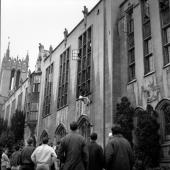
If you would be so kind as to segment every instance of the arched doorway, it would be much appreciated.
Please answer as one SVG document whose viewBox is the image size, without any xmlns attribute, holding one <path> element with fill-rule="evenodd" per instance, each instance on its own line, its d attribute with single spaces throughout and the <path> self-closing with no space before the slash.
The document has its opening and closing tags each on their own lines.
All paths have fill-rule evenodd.
<svg viewBox="0 0 170 170">
<path fill-rule="evenodd" d="M 161 127 L 161 134 L 163 134 L 162 138 L 164 139 L 162 140 L 170 140 L 170 99 L 162 99 L 157 105 L 155 109 L 159 114 L 160 121 Z"/>
<path fill-rule="evenodd" d="M 42 143 L 42 139 L 45 137 L 48 137 L 48 132 L 47 134 L 46 130 L 43 130 L 43 131 L 40 137 L 40 143 Z"/>
<path fill-rule="evenodd" d="M 86 115 L 82 115 L 82 117 L 81 115 L 77 122 L 78 124 L 79 131 L 82 136 L 87 140 L 85 141 L 89 141 L 90 140 L 91 126 L 90 122 L 87 116 Z"/>
<path fill-rule="evenodd" d="M 67 135 L 66 130 L 63 124 L 60 123 L 56 129 L 55 133 L 56 143 L 59 141 L 60 141 L 60 139 L 66 135 L 66 133 Z"/>
<path fill-rule="evenodd" d="M 136 107 L 135 110 L 134 114 L 135 112 L 133 120 L 134 126 L 136 128 L 139 120 L 138 120 L 140 115 L 141 115 L 144 110 L 143 108 L 139 106 L 140 107 Z"/>
</svg>

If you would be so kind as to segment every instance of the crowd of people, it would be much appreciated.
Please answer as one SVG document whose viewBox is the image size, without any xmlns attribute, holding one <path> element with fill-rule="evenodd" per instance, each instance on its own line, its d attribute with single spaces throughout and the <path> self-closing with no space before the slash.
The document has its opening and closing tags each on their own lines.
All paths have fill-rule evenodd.
<svg viewBox="0 0 170 170">
<path fill-rule="evenodd" d="M 44 137 L 42 140 L 42 144 L 35 148 L 33 145 L 33 139 L 31 138 L 27 139 L 27 144 L 22 150 L 16 145 L 15 150 L 11 156 L 9 160 L 8 155 L 8 150 L 9 149 L 5 148 L 1 157 L 1 170 L 9 170 L 7 169 L 16 170 L 104 170 L 102 169 L 111 170 L 132 170 L 133 164 L 133 153 L 131 147 L 129 143 L 123 136 L 121 132 L 121 127 L 118 125 L 114 125 L 111 130 L 112 130 L 112 134 L 109 134 L 109 139 L 106 146 L 103 152 L 103 148 L 97 143 L 97 133 L 93 132 L 90 136 L 90 141 L 88 144 L 85 140 L 84 137 L 79 134 L 77 130 L 78 130 L 78 126 L 76 122 L 72 122 L 70 125 L 71 132 L 61 139 L 56 148 L 54 148 L 48 144 L 48 137 Z"/>
</svg>

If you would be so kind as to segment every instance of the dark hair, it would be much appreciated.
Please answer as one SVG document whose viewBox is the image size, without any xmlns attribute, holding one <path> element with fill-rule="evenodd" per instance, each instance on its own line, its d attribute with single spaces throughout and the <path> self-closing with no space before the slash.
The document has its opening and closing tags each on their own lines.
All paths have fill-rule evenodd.
<svg viewBox="0 0 170 170">
<path fill-rule="evenodd" d="M 96 141 L 97 139 L 97 133 L 93 132 L 90 136 L 91 140 L 92 140 Z"/>
<path fill-rule="evenodd" d="M 46 136 L 42 138 L 42 142 L 43 144 L 47 144 L 49 139 L 48 138 L 47 136 Z"/>
<path fill-rule="evenodd" d="M 77 130 L 78 127 L 77 122 L 73 121 L 74 122 L 70 123 L 70 129 L 73 131 Z"/>
<path fill-rule="evenodd" d="M 30 136 L 30 139 L 29 137 L 27 141 L 28 145 L 29 145 L 33 144 L 33 140 Z"/>
<path fill-rule="evenodd" d="M 111 131 L 112 129 L 112 134 L 114 135 L 118 134 L 122 134 L 121 126 L 118 124 L 116 124 L 112 126 Z"/>
<path fill-rule="evenodd" d="M 61 143 L 61 141 L 57 141 L 57 145 L 60 145 Z"/>
<path fill-rule="evenodd" d="M 16 145 L 15 148 L 15 149 L 17 152 L 20 148 L 20 146 Z"/>
</svg>

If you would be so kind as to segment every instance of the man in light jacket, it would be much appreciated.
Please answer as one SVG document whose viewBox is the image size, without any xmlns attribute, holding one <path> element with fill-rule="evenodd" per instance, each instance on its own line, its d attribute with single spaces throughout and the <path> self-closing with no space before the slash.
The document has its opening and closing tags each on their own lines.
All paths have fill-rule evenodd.
<svg viewBox="0 0 170 170">
<path fill-rule="evenodd" d="M 48 137 L 44 137 L 42 140 L 42 145 L 38 146 L 34 151 L 31 156 L 32 161 L 34 162 L 36 166 L 36 170 L 49 170 L 51 165 L 52 165 L 53 158 L 57 159 L 57 156 L 53 148 L 48 145 Z"/>
<path fill-rule="evenodd" d="M 10 168 L 10 161 L 7 154 L 8 154 L 8 148 L 5 148 L 3 154 L 2 152 L 1 161 L 1 170 L 8 170 L 6 169 Z"/>
</svg>

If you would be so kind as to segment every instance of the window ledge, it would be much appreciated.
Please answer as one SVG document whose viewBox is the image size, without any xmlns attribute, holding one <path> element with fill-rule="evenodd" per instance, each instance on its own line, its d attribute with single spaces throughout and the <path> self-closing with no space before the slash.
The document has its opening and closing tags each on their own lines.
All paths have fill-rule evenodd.
<svg viewBox="0 0 170 170">
<path fill-rule="evenodd" d="M 57 111 L 59 111 L 69 106 L 68 105 L 68 104 L 60 108 L 57 108 Z"/>
<path fill-rule="evenodd" d="M 170 67 L 170 62 L 168 63 L 167 64 L 163 66 L 163 70 L 164 69 L 168 67 Z"/>
<path fill-rule="evenodd" d="M 170 46 L 170 42 L 168 42 L 163 45 L 165 47 L 166 47 Z"/>
<path fill-rule="evenodd" d="M 130 81 L 126 84 L 129 85 L 137 81 L 138 80 L 134 79 Z"/>
<path fill-rule="evenodd" d="M 42 115 L 42 117 L 43 119 L 51 115 L 53 113 L 48 113 L 50 114 Z"/>
<path fill-rule="evenodd" d="M 146 77 L 147 77 L 155 73 L 155 71 L 152 71 L 147 73 L 143 76 Z"/>
</svg>

